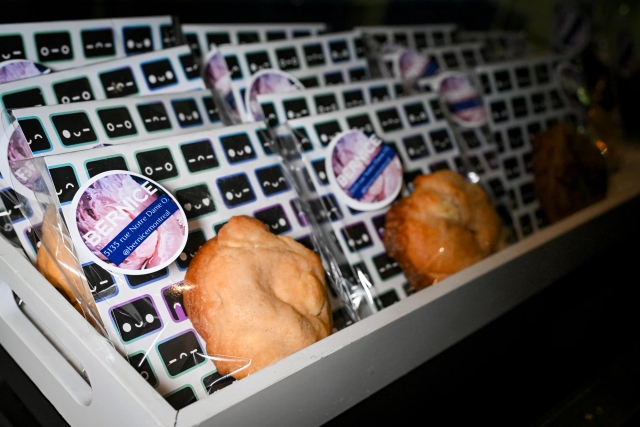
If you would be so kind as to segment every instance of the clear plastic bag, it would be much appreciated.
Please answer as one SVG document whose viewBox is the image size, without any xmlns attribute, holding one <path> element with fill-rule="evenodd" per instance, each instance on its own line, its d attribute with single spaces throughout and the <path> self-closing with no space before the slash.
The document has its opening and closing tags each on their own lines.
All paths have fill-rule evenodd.
<svg viewBox="0 0 640 427">
<path fill-rule="evenodd" d="M 230 218 L 241 215 L 255 216 L 277 233 L 284 232 L 316 250 L 322 262 L 328 283 L 339 296 L 346 282 L 323 238 L 291 216 L 291 212 L 297 212 L 303 217 L 311 212 L 299 202 L 294 188 L 287 183 L 293 182 L 274 151 L 268 151 L 260 134 L 262 125 L 256 123 L 115 146 L 108 146 L 40 158 L 26 158 L 12 162 L 17 175 L 34 179 L 13 182 L 27 187 L 30 210 L 27 218 L 40 245 L 36 263 L 47 260 L 46 276 L 67 295 L 71 295 L 91 322 L 104 326 L 105 334 L 136 370 L 176 408 L 180 408 L 225 386 L 259 366 L 253 358 L 235 354 L 208 354 L 203 340 L 194 329 L 182 299 L 185 274 L 196 252 L 207 241 L 213 238 Z M 175 250 L 175 260 L 158 250 L 150 255 L 162 261 L 142 270 L 122 270 L 133 253 L 132 263 L 141 258 L 139 235 L 152 235 L 157 228 L 145 228 L 141 213 L 151 218 L 149 227 L 161 227 L 174 216 L 161 214 L 160 203 L 175 204 L 177 216 L 181 211 L 186 219 L 170 222 L 173 232 L 180 229 L 179 224 L 189 224 L 183 231 L 184 247 L 165 245 L 158 248 Z M 49 171 L 65 165 L 84 168 L 89 160 L 110 158 L 116 156 L 124 157 L 133 171 L 121 170 L 106 172 L 86 178 L 77 173 L 79 187 L 71 203 L 60 205 L 56 189 L 61 183 L 52 181 Z M 114 201 L 136 210 L 137 215 L 125 235 L 107 230 L 110 221 L 119 221 L 117 215 L 104 208 Z M 342 327 L 360 319 L 345 308 L 338 308 L 334 314 L 341 320 L 335 326 Z M 162 184 L 145 175 L 147 169 L 142 160 L 160 165 L 151 172 Z M 129 189 L 141 199 L 145 192 L 156 195 L 143 202 L 125 197 Z M 170 242 L 172 235 L 164 228 L 162 241 Z M 124 261 L 115 269 L 115 257 L 125 254 Z M 107 233 L 107 239 L 96 243 L 101 232 Z M 274 191 L 265 182 L 272 182 L 280 186 Z M 216 367 L 225 366 L 223 375 Z M 175 161 L 181 155 L 185 161 Z"/>
</svg>

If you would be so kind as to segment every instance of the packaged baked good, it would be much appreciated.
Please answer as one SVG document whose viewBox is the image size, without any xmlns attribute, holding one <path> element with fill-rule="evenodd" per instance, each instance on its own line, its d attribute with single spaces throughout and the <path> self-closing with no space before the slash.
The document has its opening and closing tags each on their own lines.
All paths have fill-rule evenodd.
<svg viewBox="0 0 640 427">
<path fill-rule="evenodd" d="M 320 339 L 333 330 L 330 298 L 340 299 L 345 282 L 324 244 L 303 219 L 312 214 L 301 203 L 287 171 L 267 140 L 261 139 L 264 124 L 256 123 L 130 143 L 23 160 L 39 171 L 41 185 L 34 186 L 32 213 L 28 218 L 36 238 L 25 242 L 25 250 L 46 247 L 53 256 L 40 258 L 42 266 L 50 261 L 67 263 L 60 245 L 64 245 L 75 257 L 75 270 L 86 283 L 108 337 L 136 371 L 177 409 L 181 408 L 290 353 L 311 343 L 310 336 Z M 285 288 L 296 294 L 309 291 L 315 299 L 289 302 L 289 307 L 306 308 L 320 319 L 318 332 L 300 340 L 291 340 L 289 348 L 268 359 L 265 347 L 258 353 L 216 354 L 207 352 L 208 345 L 198 333 L 207 331 L 191 323 L 190 312 L 196 309 L 184 300 L 185 276 L 200 249 L 226 239 L 214 240 L 232 218 L 251 216 L 251 224 L 263 223 L 260 230 L 265 241 L 278 241 L 294 252 L 281 256 L 282 267 L 272 259 L 282 248 L 262 251 L 262 266 L 285 278 L 269 289 L 281 289 L 292 269 L 307 262 L 313 281 L 301 273 L 300 286 Z M 294 320 L 270 323 L 287 335 L 304 333 L 305 324 L 294 317 L 292 309 L 282 306 L 275 316 Z M 257 308 L 256 319 L 265 313 L 273 319 L 272 312 L 242 302 L 252 299 L 241 290 L 236 295 L 237 307 Z M 42 206 L 61 212 L 55 228 L 39 222 L 48 216 Z M 243 316 L 227 325 L 228 330 L 242 330 Z M 353 307 L 347 298 L 339 314 L 355 321 L 345 307 Z M 46 238 L 45 231 L 58 230 L 57 239 Z M 253 346 L 236 333 L 240 347 Z M 238 275 L 238 268 L 228 264 L 228 274 Z M 93 170 L 95 164 L 110 165 L 107 169 Z M 269 344 L 273 349 L 282 347 L 276 341 Z M 251 227 L 241 226 L 241 233 L 249 232 Z M 267 320 L 249 325 L 268 325 Z M 69 173 L 57 174 L 62 168 Z M 296 262 L 295 254 L 303 254 Z M 225 301 L 231 306 L 233 297 Z"/>
<path fill-rule="evenodd" d="M 580 133 L 575 126 L 569 123 L 560 123 L 536 135 L 531 142 L 532 152 L 533 180 L 540 205 L 545 212 L 551 223 L 555 223 L 604 198 L 607 192 L 609 172 L 606 159 L 601 153 L 596 143 L 585 133 Z"/>
</svg>

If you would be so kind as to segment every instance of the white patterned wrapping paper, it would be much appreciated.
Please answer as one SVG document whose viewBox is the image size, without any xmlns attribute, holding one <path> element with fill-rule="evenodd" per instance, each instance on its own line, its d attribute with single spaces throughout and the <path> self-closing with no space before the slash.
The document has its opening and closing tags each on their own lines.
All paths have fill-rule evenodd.
<svg viewBox="0 0 640 427">
<path fill-rule="evenodd" d="M 239 106 L 238 113 L 243 121 L 251 121 L 252 119 L 244 107 L 245 92 L 252 79 L 252 76 L 262 70 L 277 70 L 287 73 L 297 79 L 306 87 L 325 86 L 370 79 L 370 73 L 362 42 L 361 34 L 357 32 L 346 32 L 342 33 L 333 33 L 315 37 L 256 44 L 233 45 L 224 45 L 218 48 L 207 63 L 213 64 L 211 59 L 219 55 L 224 58 L 224 74 L 231 78 L 229 93 L 219 91 L 221 98 L 229 100 L 229 105 Z M 215 86 L 210 82 L 210 88 Z"/>
<path fill-rule="evenodd" d="M 134 56 L 102 62 L 16 81 L 0 84 L 0 96 L 3 109 L 12 109 L 64 103 L 70 103 L 94 100 L 201 89 L 205 88 L 198 65 L 188 46 L 184 45 L 153 52 L 143 53 Z"/>
<path fill-rule="evenodd" d="M 174 32 L 174 22 L 171 16 L 151 16 L 111 19 L 78 20 L 29 23 L 0 24 L 0 61 L 24 59 L 43 64 L 56 71 L 85 66 L 89 64 L 172 47 L 177 44 Z"/>
<path fill-rule="evenodd" d="M 314 205 L 325 207 L 329 217 L 317 217 L 318 221 L 325 224 L 330 223 L 332 231 L 331 238 L 338 243 L 350 266 L 342 266 L 343 274 L 359 276 L 363 274 L 374 287 L 378 308 L 383 308 L 413 293 L 397 263 L 387 255 L 382 240 L 384 216 L 389 208 L 366 212 L 356 211 L 349 208 L 335 196 L 336 189 L 330 185 L 325 167 L 325 158 L 328 154 L 327 146 L 336 134 L 349 129 L 356 129 L 375 134 L 390 145 L 398 154 L 403 166 L 405 183 L 409 183 L 418 175 L 445 169 L 463 172 L 459 151 L 450 128 L 440 108 L 439 100 L 436 94 L 422 94 L 345 110 L 287 121 L 287 125 L 296 136 L 298 144 L 308 170 L 298 172 L 301 182 L 305 182 L 309 194 L 316 194 Z"/>
<path fill-rule="evenodd" d="M 327 87 L 313 88 L 295 92 L 260 94 L 257 98 L 267 119 L 270 126 L 282 123 L 286 121 L 310 115 L 313 116 L 365 105 L 397 98 L 406 94 L 406 89 L 402 80 L 398 79 L 373 79 L 367 81 L 337 85 L 332 85 Z"/>
<path fill-rule="evenodd" d="M 554 69 L 560 58 L 556 56 L 546 56 L 523 60 L 491 64 L 479 67 L 475 70 L 481 80 L 484 91 L 484 102 L 489 115 L 489 126 L 498 147 L 499 158 L 506 175 L 507 189 L 514 218 L 514 224 L 519 240 L 546 226 L 547 221 L 539 205 L 534 188 L 531 161 L 531 140 L 537 133 L 562 121 L 576 121 L 577 117 L 561 96 L 561 90 L 555 77 Z"/>
<path fill-rule="evenodd" d="M 366 36 L 371 38 L 380 45 L 387 43 L 392 43 L 396 45 L 419 50 L 428 48 L 455 44 L 457 27 L 455 24 L 431 24 L 429 25 L 377 26 L 363 26 L 355 27 L 355 30 L 359 30 Z"/>
<path fill-rule="evenodd" d="M 175 196 L 187 215 L 189 232 L 187 244 L 179 258 L 167 268 L 147 275 L 129 276 L 108 272 L 90 261 L 85 253 L 80 252 L 79 256 L 102 318 L 112 339 L 120 351 L 129 356 L 131 364 L 162 394 L 177 408 L 207 396 L 208 385 L 219 377 L 212 362 L 199 355 L 204 353 L 205 344 L 194 331 L 182 306 L 181 293 L 167 291 L 183 280 L 186 268 L 199 247 L 217 234 L 217 230 L 233 215 L 251 215 L 268 224 L 272 232 L 291 236 L 307 246 L 312 246 L 311 232 L 294 206 L 297 195 L 286 177 L 284 167 L 260 134 L 265 125 L 256 123 L 210 130 L 190 134 L 45 157 L 46 164 L 54 179 L 55 189 L 64 188 L 71 182 L 76 189 L 96 173 L 90 166 L 94 162 L 108 162 L 112 169 L 125 169 L 142 174 L 158 182 Z M 127 343 L 122 339 L 122 314 L 129 309 L 153 316 L 153 321 L 145 323 L 138 336 L 127 335 Z M 62 212 L 67 223 L 76 220 L 70 204 L 65 202 L 72 194 L 64 194 Z M 67 170 L 65 174 L 55 174 L 61 169 Z M 190 354 L 185 358 L 179 358 L 181 353 Z"/>
<path fill-rule="evenodd" d="M 433 65 L 429 66 L 435 68 L 431 75 L 444 71 L 449 71 L 470 69 L 487 62 L 485 56 L 483 44 L 475 42 L 443 46 L 441 47 L 423 49 L 420 53 L 426 56 Z M 401 58 L 406 51 L 402 49 L 394 52 L 383 54 L 382 57 L 387 70 L 392 77 L 401 78 L 403 74 L 401 70 Z M 421 80 L 425 78 L 428 80 L 431 76 L 426 76 L 418 80 L 418 86 L 422 88 Z"/>
<path fill-rule="evenodd" d="M 195 55 L 199 58 L 204 57 L 215 47 L 227 44 L 234 45 L 266 42 L 316 36 L 326 31 L 326 24 L 317 22 L 307 23 L 269 23 L 223 24 L 219 23 L 209 24 L 202 24 L 186 23 L 181 26 L 185 37 Z"/>
</svg>

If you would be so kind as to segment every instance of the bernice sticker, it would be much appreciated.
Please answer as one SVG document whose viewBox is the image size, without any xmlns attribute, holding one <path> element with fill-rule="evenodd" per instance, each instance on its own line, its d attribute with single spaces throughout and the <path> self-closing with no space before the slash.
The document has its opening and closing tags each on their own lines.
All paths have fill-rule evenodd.
<svg viewBox="0 0 640 427">
<path fill-rule="evenodd" d="M 353 209 L 364 211 L 378 210 L 390 205 L 400 193 L 403 179 L 401 163 L 395 151 L 374 134 L 370 136 L 359 130 L 349 130 L 336 135 L 329 145 L 329 154 L 326 158 L 326 168 L 329 180 L 333 187 L 337 189 L 336 194 L 345 204 Z"/>
<path fill-rule="evenodd" d="M 487 120 L 487 116 L 482 97 L 476 87 L 467 75 L 456 73 L 448 73 L 439 80 L 439 93 L 441 100 L 445 107 L 449 117 L 452 121 L 463 127 L 478 127 L 484 125 Z"/>
<path fill-rule="evenodd" d="M 159 270 L 171 264 L 181 253 L 187 241 L 187 218 L 181 207 L 169 192 L 157 183 L 139 174 L 126 171 L 108 171 L 95 176 L 84 184 L 75 195 L 71 205 L 75 218 L 70 227 L 71 236 L 75 243 L 90 259 L 109 271 L 130 275 L 148 274 Z"/>
</svg>

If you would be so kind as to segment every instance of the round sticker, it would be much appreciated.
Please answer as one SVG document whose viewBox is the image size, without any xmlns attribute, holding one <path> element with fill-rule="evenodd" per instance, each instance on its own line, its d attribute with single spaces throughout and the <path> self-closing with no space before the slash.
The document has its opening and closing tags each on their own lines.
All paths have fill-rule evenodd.
<svg viewBox="0 0 640 427">
<path fill-rule="evenodd" d="M 205 73 L 205 82 L 209 88 L 216 91 L 226 102 L 229 106 L 231 110 L 237 114 L 237 105 L 232 90 L 232 81 L 231 77 L 234 70 L 228 70 L 226 63 L 220 51 L 215 50 L 209 54 L 209 58 L 206 62 Z"/>
<path fill-rule="evenodd" d="M 336 135 L 328 146 L 329 154 L 325 160 L 326 164 L 327 176 L 331 184 L 337 189 L 336 194 L 345 204 L 354 209 L 365 211 L 380 209 L 392 203 L 398 195 L 402 186 L 403 172 L 401 163 L 395 151 L 374 134 L 368 136 L 360 130 L 349 130 Z"/>
<path fill-rule="evenodd" d="M 586 47 L 590 38 L 590 23 L 589 19 L 585 13 L 578 5 L 568 2 L 564 2 L 557 5 L 554 11 L 554 15 L 552 33 L 552 41 L 553 45 L 558 52 L 569 55 L 573 55 L 578 53 Z"/>
<path fill-rule="evenodd" d="M 248 116 L 255 121 L 261 121 L 265 119 L 260 105 L 257 100 L 258 94 L 281 93 L 303 90 L 304 86 L 295 78 L 287 73 L 275 70 L 262 70 L 254 75 L 245 94 L 245 104 L 247 107 Z"/>
<path fill-rule="evenodd" d="M 582 74 L 580 72 L 575 66 L 568 62 L 563 62 L 557 66 L 556 70 L 557 78 L 561 88 L 561 93 L 564 99 L 573 110 L 582 115 L 586 115 L 590 105 L 590 100 Z"/>
<path fill-rule="evenodd" d="M 46 74 L 51 72 L 51 69 L 43 65 L 26 60 L 8 60 L 0 63 L 0 84 Z"/>
<path fill-rule="evenodd" d="M 440 79 L 438 87 L 441 99 L 451 120 L 463 127 L 476 127 L 481 126 L 486 123 L 487 116 L 482 97 L 471 80 L 467 75 L 451 73 L 444 76 Z"/>
<path fill-rule="evenodd" d="M 27 140 L 20 126 L 12 126 L 5 131 L 11 132 L 10 137 L 3 136 L 0 141 L 0 149 L 6 150 L 6 156 L 0 156 L 0 172 L 5 179 L 9 179 L 11 185 L 15 191 L 26 196 L 31 191 L 41 190 L 44 188 L 41 174 L 33 158 L 33 154 L 29 146 L 32 141 Z"/>
<path fill-rule="evenodd" d="M 439 70 L 439 66 L 436 60 L 431 58 L 427 55 L 419 52 L 415 50 L 407 49 L 399 56 L 399 66 L 400 74 L 402 79 L 411 80 L 435 75 Z"/>
<path fill-rule="evenodd" d="M 142 175 L 126 171 L 108 171 L 95 176 L 80 187 L 72 202 L 71 208 L 75 215 L 75 219 L 69 228 L 72 239 L 81 250 L 88 254 L 90 259 L 109 271 L 130 275 L 138 275 L 152 273 L 168 266 L 180 255 L 187 241 L 187 219 L 185 213 L 172 195 L 157 183 Z"/>
</svg>

